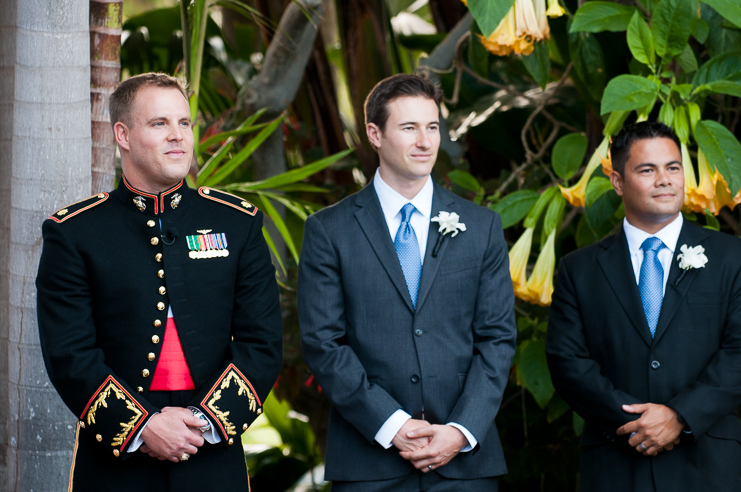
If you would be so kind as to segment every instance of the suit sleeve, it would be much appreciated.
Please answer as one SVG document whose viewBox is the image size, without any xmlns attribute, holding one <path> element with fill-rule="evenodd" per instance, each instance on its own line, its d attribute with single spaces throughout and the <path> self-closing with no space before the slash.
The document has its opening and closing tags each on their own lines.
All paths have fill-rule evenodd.
<svg viewBox="0 0 741 492">
<path fill-rule="evenodd" d="M 687 423 L 687 427 L 692 431 L 691 437 L 696 439 L 723 417 L 734 413 L 741 400 L 741 272 L 737 272 L 732 284 L 728 302 L 728 309 L 722 334 L 720 348 L 697 379 L 677 394 L 667 405 L 677 411 Z"/>
<path fill-rule="evenodd" d="M 550 311 L 547 335 L 546 352 L 548 364 L 553 384 L 557 391 L 571 407 L 591 425 L 595 426 L 602 432 L 614 437 L 618 428 L 641 416 L 626 413 L 622 409 L 622 404 L 637 403 L 644 403 L 642 400 L 615 388 L 612 382 L 601 374 L 601 367 L 590 355 L 585 336 L 585 327 L 582 322 L 580 307 L 568 266 L 568 258 L 561 261 L 556 281 Z M 600 327 L 588 327 L 595 330 Z"/>
<path fill-rule="evenodd" d="M 276 381 L 282 365 L 282 322 L 277 281 L 267 245 L 262 232 L 262 213 L 258 212 L 250 227 L 247 241 L 239 257 L 231 331 L 232 340 L 229 346 L 228 355 L 221 368 L 199 392 L 189 405 L 196 406 L 210 418 L 222 438 L 222 446 L 239 443 L 237 439 L 262 412 L 262 405 Z"/>
<path fill-rule="evenodd" d="M 479 443 L 483 441 L 497 414 L 510 371 L 511 363 L 514 354 L 517 334 L 514 312 L 514 293 L 509 273 L 508 250 L 504 239 L 499 215 L 495 213 L 490 224 L 488 243 L 481 270 L 475 311 L 472 323 L 474 343 L 474 354 L 463 391 L 447 421 L 462 425 L 474 436 Z"/>
<path fill-rule="evenodd" d="M 80 420 L 81 438 L 96 439 L 102 453 L 112 453 L 121 459 L 128 456 L 127 450 L 144 424 L 158 409 L 138 394 L 106 364 L 104 354 L 96 345 L 96 328 L 94 323 L 92 297 L 85 262 L 74 246 L 74 241 L 66 235 L 64 225 L 48 220 L 43 223 L 42 231 L 44 243 L 36 282 L 39 332 L 41 349 L 49 377 L 64 402 Z"/>
<path fill-rule="evenodd" d="M 300 325 L 304 359 L 339 413 L 359 431 L 369 442 L 374 443 L 374 436 L 390 416 L 402 406 L 378 385 L 369 383 L 365 369 L 354 351 L 344 342 L 347 332 L 347 323 L 345 313 L 345 304 L 339 258 L 324 228 L 316 216 L 310 216 L 306 222 L 299 269 L 298 294 Z"/>
</svg>

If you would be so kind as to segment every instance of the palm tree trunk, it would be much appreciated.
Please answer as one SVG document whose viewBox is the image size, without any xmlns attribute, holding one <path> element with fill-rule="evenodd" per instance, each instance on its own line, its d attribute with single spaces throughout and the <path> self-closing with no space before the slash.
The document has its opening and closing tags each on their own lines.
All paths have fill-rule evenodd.
<svg viewBox="0 0 741 492">
<path fill-rule="evenodd" d="M 108 106 L 109 98 L 119 82 L 121 66 L 120 62 L 123 0 L 90 0 L 90 63 L 91 67 L 90 90 L 92 134 L 92 193 L 112 190 L 115 185 L 115 156 L 116 146 L 112 131 Z"/>
</svg>

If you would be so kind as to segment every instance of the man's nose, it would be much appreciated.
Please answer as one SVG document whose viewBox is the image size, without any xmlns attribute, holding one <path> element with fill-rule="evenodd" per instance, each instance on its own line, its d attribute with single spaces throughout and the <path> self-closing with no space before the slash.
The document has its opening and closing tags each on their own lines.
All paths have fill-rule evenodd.
<svg viewBox="0 0 741 492">
<path fill-rule="evenodd" d="M 431 141 L 429 135 L 428 135 L 426 130 L 423 129 L 420 133 L 417 139 L 416 145 L 420 148 L 426 149 L 430 147 L 431 145 Z"/>
</svg>

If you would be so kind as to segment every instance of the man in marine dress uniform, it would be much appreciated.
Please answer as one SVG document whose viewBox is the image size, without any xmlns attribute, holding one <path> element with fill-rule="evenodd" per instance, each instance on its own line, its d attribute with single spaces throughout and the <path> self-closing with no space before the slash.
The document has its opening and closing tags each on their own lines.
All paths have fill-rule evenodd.
<svg viewBox="0 0 741 492">
<path fill-rule="evenodd" d="M 281 348 L 282 325 L 277 284 L 262 230 L 262 213 L 244 199 L 209 188 L 190 189 L 184 180 L 191 163 L 194 140 L 185 90 L 176 79 L 163 74 L 145 74 L 125 80 L 111 96 L 110 109 L 115 137 L 120 149 L 123 175 L 116 191 L 99 194 L 56 211 L 43 225 L 44 244 L 37 281 L 39 326 L 42 351 L 50 379 L 68 407 L 79 418 L 69 488 L 73 491 L 243 491 L 249 487 L 240 435 L 262 411 L 261 406 L 276 379 L 282 362 Z"/>
</svg>

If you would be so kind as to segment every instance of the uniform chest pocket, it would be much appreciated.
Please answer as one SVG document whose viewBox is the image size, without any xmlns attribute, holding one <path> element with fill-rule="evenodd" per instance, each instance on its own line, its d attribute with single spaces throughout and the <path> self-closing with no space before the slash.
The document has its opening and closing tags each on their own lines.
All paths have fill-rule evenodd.
<svg viewBox="0 0 741 492">
<path fill-rule="evenodd" d="M 469 256 L 471 257 L 453 258 L 447 257 L 445 263 L 440 266 L 440 275 L 446 275 L 473 269 L 480 267 L 481 261 L 479 257 Z"/>
<path fill-rule="evenodd" d="M 688 304 L 699 305 L 715 305 L 722 304 L 725 302 L 727 295 L 726 293 L 718 292 L 691 292 L 687 294 L 687 300 Z"/>
</svg>

